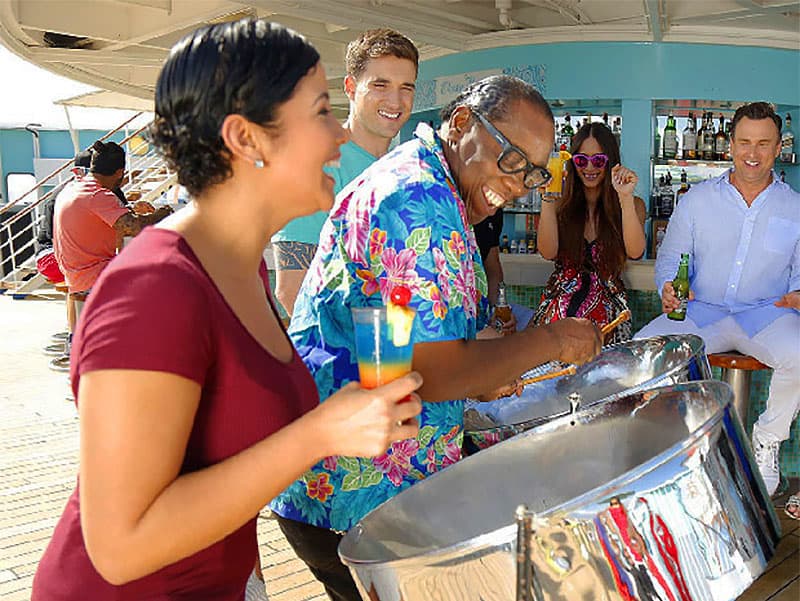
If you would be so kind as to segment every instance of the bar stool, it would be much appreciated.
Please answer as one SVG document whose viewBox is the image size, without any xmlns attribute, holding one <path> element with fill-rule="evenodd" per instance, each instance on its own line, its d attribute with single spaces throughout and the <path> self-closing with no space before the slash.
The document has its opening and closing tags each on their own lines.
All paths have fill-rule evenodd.
<svg viewBox="0 0 800 601">
<path fill-rule="evenodd" d="M 721 379 L 730 385 L 734 393 L 734 405 L 742 423 L 746 427 L 749 405 L 749 397 L 752 372 L 771 368 L 751 356 L 734 351 L 716 353 L 708 355 L 709 365 L 721 368 Z"/>
</svg>

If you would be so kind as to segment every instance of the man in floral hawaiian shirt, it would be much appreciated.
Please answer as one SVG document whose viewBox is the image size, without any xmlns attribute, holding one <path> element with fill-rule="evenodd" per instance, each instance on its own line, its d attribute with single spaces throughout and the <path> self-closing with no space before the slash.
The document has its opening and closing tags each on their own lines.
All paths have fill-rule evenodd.
<svg viewBox="0 0 800 601">
<path fill-rule="evenodd" d="M 442 113 L 443 125 L 440 134 L 421 123 L 412 139 L 374 163 L 340 192 L 322 232 L 319 246 L 296 303 L 289 335 L 314 376 L 322 399 L 358 377 L 351 307 L 383 305 L 398 284 L 410 289 L 417 316 L 413 329 L 414 367 L 425 378 L 420 394 L 424 401 L 418 437 L 393 444 L 387 453 L 373 458 L 329 457 L 319 463 L 271 504 L 291 545 L 325 587 L 331 599 L 359 600 L 349 573 L 336 556 L 337 532 L 351 528 L 368 512 L 421 479 L 459 460 L 463 434 L 463 398 L 491 394 L 531 367 L 553 359 L 582 363 L 600 351 L 599 331 L 586 320 L 566 320 L 502 338 L 475 341 L 485 322 L 487 281 L 471 226 L 529 189 L 546 183 L 550 175 L 541 165 L 547 161 L 554 134 L 552 113 L 543 98 L 530 85 L 509 76 L 494 76 L 468 86 Z M 513 144 L 499 132 L 514 132 Z"/>
</svg>

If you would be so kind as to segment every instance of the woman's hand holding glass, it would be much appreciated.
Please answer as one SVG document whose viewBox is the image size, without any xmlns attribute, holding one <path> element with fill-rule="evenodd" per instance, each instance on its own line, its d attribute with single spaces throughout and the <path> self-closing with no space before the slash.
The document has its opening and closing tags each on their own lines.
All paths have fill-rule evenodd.
<svg viewBox="0 0 800 601">
<path fill-rule="evenodd" d="M 422 384 L 422 376 L 416 372 L 411 372 L 387 384 L 371 389 L 362 388 L 357 381 L 347 384 L 314 410 L 319 421 L 319 430 L 324 456 L 335 455 L 373 457 L 386 451 L 391 443 L 415 437 L 418 433 L 419 427 L 417 419 L 422 407 L 420 398 L 415 392 Z"/>
</svg>

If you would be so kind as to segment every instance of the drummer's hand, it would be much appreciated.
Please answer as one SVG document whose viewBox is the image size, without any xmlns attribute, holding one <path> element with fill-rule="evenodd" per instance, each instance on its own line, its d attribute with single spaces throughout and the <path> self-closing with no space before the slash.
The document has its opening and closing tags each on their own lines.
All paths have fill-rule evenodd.
<svg viewBox="0 0 800 601">
<path fill-rule="evenodd" d="M 501 333 L 504 335 L 515 333 L 517 330 L 517 321 L 515 316 L 512 311 L 511 317 L 508 321 L 504 322 L 502 326 Z"/>
<path fill-rule="evenodd" d="M 488 393 L 477 396 L 477 400 L 481 402 L 489 402 L 500 398 L 509 397 L 513 395 L 520 396 L 524 388 L 520 379 L 517 379 L 510 384 L 504 385 Z"/>
<path fill-rule="evenodd" d="M 150 202 L 140 200 L 132 203 L 131 208 L 136 215 L 147 215 L 151 214 L 155 212 L 155 208 Z"/>
<path fill-rule="evenodd" d="M 422 378 L 418 372 L 412 372 L 394 381 L 371 390 L 363 389 L 355 382 L 348 384 L 332 395 L 313 411 L 319 412 L 321 441 L 323 456 L 336 455 L 373 457 L 385 452 L 391 443 L 415 437 L 420 429 L 416 418 L 421 412 L 421 399 L 414 391 L 422 385 Z"/>
<path fill-rule="evenodd" d="M 800 311 L 800 290 L 796 290 L 788 293 L 782 296 L 779 300 L 774 303 L 775 306 L 780 307 L 792 308 Z"/>
<path fill-rule="evenodd" d="M 680 303 L 674 292 L 674 288 L 671 281 L 667 281 L 662 288 L 662 313 L 670 313 L 679 307 Z M 688 300 L 694 300 L 695 296 L 692 290 L 690 290 Z"/>
<path fill-rule="evenodd" d="M 502 334 L 495 329 L 492 325 L 488 325 L 476 334 L 476 339 L 481 340 L 495 339 L 502 337 Z"/>
<path fill-rule="evenodd" d="M 557 359 L 565 363 L 580 365 L 591 360 L 600 352 L 602 345 L 602 336 L 599 328 L 593 323 L 587 319 L 570 317 L 553 322 L 542 327 L 549 328 L 560 344 L 560 351 Z"/>
</svg>

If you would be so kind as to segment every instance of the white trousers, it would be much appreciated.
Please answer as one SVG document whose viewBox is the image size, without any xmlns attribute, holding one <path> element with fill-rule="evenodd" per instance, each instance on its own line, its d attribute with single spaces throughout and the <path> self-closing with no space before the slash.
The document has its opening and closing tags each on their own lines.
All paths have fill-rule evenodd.
<svg viewBox="0 0 800 601">
<path fill-rule="evenodd" d="M 635 339 L 667 334 L 695 334 L 704 339 L 707 354 L 734 350 L 753 357 L 772 368 L 773 372 L 766 409 L 760 416 L 757 423 L 761 432 L 774 441 L 782 441 L 789 438 L 791 425 L 800 408 L 800 313 L 794 312 L 779 318 L 750 339 L 731 316 L 700 329 L 688 316 L 684 321 L 672 321 L 664 313 L 652 321 L 636 334 Z"/>
</svg>

